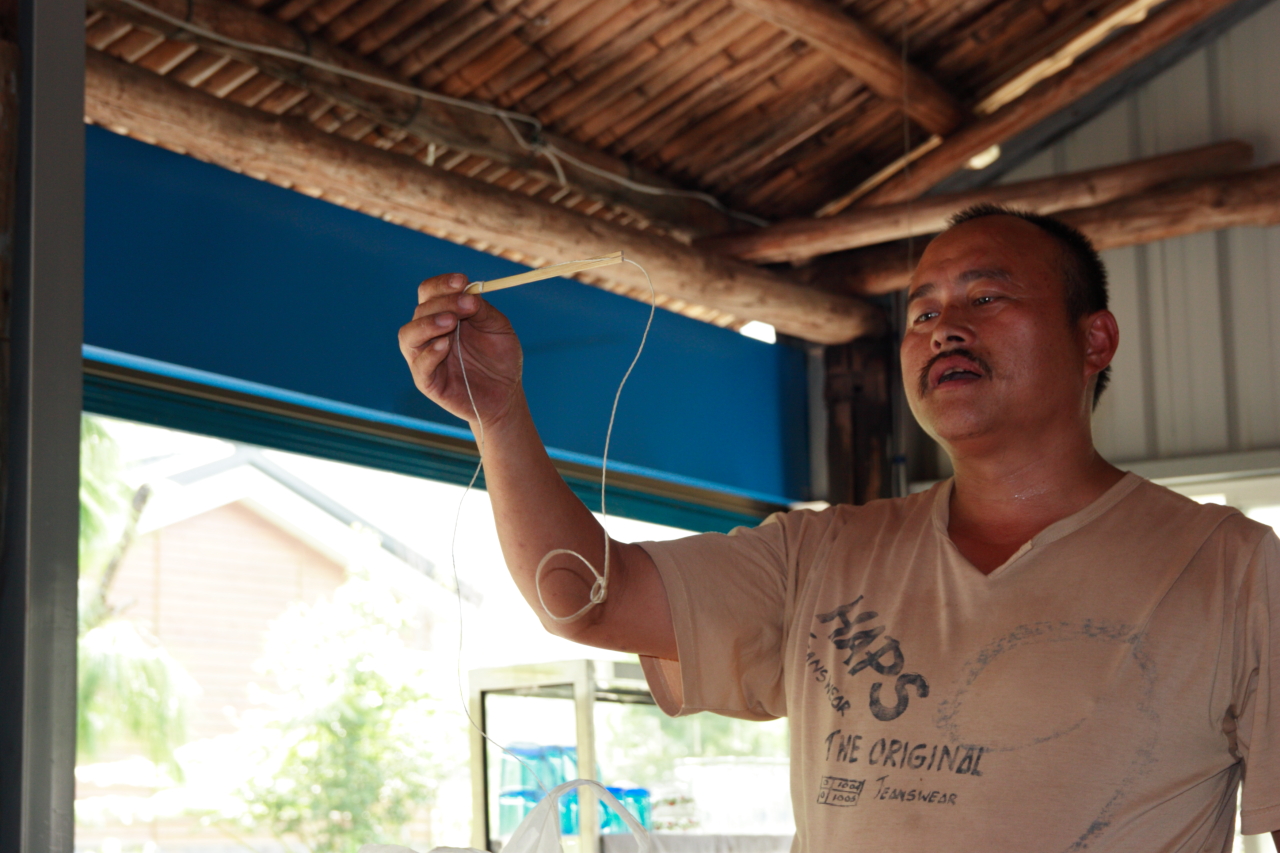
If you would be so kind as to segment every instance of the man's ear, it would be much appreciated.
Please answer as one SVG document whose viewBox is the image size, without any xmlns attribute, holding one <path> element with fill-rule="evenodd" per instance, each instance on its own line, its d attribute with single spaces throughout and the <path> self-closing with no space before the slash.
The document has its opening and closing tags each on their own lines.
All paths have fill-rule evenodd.
<svg viewBox="0 0 1280 853">
<path fill-rule="evenodd" d="M 1101 310 L 1089 315 L 1081 320 L 1083 327 L 1085 350 L 1085 379 L 1091 378 L 1110 365 L 1118 347 L 1119 339 L 1118 324 L 1113 314 L 1108 310 Z"/>
</svg>

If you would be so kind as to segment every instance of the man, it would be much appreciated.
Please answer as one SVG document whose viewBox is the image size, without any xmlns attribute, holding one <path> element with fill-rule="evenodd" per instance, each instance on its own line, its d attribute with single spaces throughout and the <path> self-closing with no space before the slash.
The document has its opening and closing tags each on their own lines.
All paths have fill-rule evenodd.
<svg viewBox="0 0 1280 853">
<path fill-rule="evenodd" d="M 1197 504 L 1109 465 L 1091 445 L 1090 415 L 1118 342 L 1117 322 L 1106 308 L 1105 271 L 1086 239 L 1054 220 L 985 207 L 966 212 L 928 247 L 911 282 L 901 356 L 911 410 L 952 459 L 955 478 L 908 498 L 777 515 L 756 529 L 641 545 L 611 542 L 608 596 L 574 622 L 549 620 L 538 602 L 533 573 L 547 551 L 570 548 L 601 567 L 606 539 L 597 522 L 557 476 L 538 438 L 520 388 L 520 348 L 508 322 L 486 302 L 461 294 L 462 276 L 441 276 L 422 283 L 415 319 L 400 330 L 401 347 L 422 392 L 477 427 L 453 350 L 457 323 L 483 432 L 486 475 L 504 554 L 517 584 L 550 630 L 576 641 L 641 654 L 654 695 L 669 714 L 708 710 L 751 719 L 790 717 L 797 851 L 1230 850 L 1237 786 L 1244 777 L 1243 832 L 1260 833 L 1280 826 L 1280 540 L 1233 510 Z M 577 560 L 556 558 L 541 585 L 547 608 L 563 618 L 588 604 L 595 576 Z"/>
</svg>

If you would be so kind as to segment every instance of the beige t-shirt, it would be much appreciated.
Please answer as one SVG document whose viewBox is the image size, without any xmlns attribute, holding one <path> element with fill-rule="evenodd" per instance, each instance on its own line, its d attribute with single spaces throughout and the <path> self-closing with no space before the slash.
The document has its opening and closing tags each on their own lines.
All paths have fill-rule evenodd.
<svg viewBox="0 0 1280 853">
<path fill-rule="evenodd" d="M 1044 530 L 988 576 L 963 558 L 947 535 L 950 481 L 905 499 L 775 515 L 757 528 L 644 545 L 659 567 L 669 598 L 681 662 L 643 661 L 654 696 L 671 715 L 708 710 L 751 720 L 790 716 L 797 851 L 1099 851 L 1228 851 L 1238 783 L 1243 779 L 1243 832 L 1280 830 L 1280 542 L 1270 530 L 1225 507 L 1203 506 L 1129 474 L 1090 506 Z"/>
</svg>

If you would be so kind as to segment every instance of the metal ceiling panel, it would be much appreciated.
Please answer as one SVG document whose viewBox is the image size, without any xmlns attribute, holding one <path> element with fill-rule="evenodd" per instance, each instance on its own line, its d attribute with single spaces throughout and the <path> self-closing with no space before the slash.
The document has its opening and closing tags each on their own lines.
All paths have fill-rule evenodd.
<svg viewBox="0 0 1280 853">
<path fill-rule="evenodd" d="M 1104 257 L 1111 275 L 1113 308 L 1120 322 L 1122 343 L 1113 367 L 1114 379 L 1095 416 L 1095 438 L 1100 450 L 1113 462 L 1124 463 L 1280 448 L 1280 232 L 1280 228 L 1238 228 L 1106 252 Z M 1280 4 L 1272 4 L 1159 75 L 1003 178 L 1010 182 L 1097 167 L 1232 138 L 1252 142 L 1257 166 L 1280 160 L 1280 108 L 1276 107 L 1280 81 Z"/>
</svg>

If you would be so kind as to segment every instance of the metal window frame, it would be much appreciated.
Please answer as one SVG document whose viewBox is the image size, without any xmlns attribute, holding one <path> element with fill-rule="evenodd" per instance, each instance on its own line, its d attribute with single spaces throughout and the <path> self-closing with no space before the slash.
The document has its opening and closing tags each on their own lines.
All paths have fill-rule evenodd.
<svg viewBox="0 0 1280 853">
<path fill-rule="evenodd" d="M 193 432 L 457 484 L 469 482 L 479 456 L 472 441 L 424 431 L 144 371 L 86 358 L 84 362 L 83 409 L 88 412 Z M 609 506 L 613 514 L 688 529 L 727 532 L 738 525 L 754 526 L 769 514 L 787 507 L 741 496 L 629 473 L 609 472 Z M 573 491 L 593 510 L 599 510 L 600 468 L 558 459 L 554 465 Z M 483 487 L 483 475 L 476 485 Z"/>
<path fill-rule="evenodd" d="M 579 777 L 598 781 L 594 708 L 596 701 L 620 701 L 642 704 L 655 704 L 640 664 L 626 661 L 574 660 L 472 670 L 468 677 L 469 690 L 468 709 L 473 724 L 469 730 L 472 795 L 472 847 L 479 850 L 494 850 L 489 808 L 490 795 L 488 765 L 491 748 L 482 731 L 486 729 L 486 695 L 499 694 L 572 698 L 574 704 L 575 734 Z M 599 804 L 593 791 L 580 787 L 577 850 L 581 853 L 597 853 L 602 849 L 598 812 Z"/>
<path fill-rule="evenodd" d="M 76 608 L 81 368 L 84 189 L 84 9 L 81 0 L 21 0 L 18 8 L 20 61 L 18 162 L 14 226 L 8 445 L 4 450 L 4 522 L 0 583 L 0 820 L 0 849 L 22 853 L 72 852 L 76 705 Z"/>
</svg>

